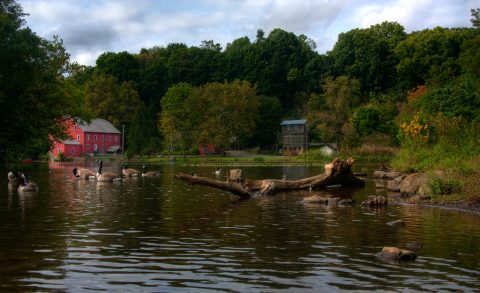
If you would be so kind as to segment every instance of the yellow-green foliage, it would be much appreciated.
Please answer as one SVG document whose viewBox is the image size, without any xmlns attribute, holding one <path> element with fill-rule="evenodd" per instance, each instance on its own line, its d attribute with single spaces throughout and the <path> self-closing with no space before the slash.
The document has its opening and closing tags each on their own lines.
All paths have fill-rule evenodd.
<svg viewBox="0 0 480 293">
<path fill-rule="evenodd" d="M 424 121 L 421 120 L 417 113 L 412 120 L 404 122 L 400 124 L 400 133 L 402 142 L 407 143 L 413 143 L 415 144 L 420 143 L 424 143 L 428 142 L 429 136 L 428 132 L 429 128 L 428 124 Z"/>
<path fill-rule="evenodd" d="M 417 114 L 409 123 L 401 124 L 402 147 L 399 153 L 392 161 L 392 166 L 403 171 L 427 171 L 437 169 L 453 169 L 462 172 L 469 172 L 479 168 L 466 163 L 473 157 L 480 155 L 480 143 L 479 125 L 475 123 L 470 123 L 459 117 L 453 118 L 440 114 L 429 116 L 422 123 Z"/>
</svg>

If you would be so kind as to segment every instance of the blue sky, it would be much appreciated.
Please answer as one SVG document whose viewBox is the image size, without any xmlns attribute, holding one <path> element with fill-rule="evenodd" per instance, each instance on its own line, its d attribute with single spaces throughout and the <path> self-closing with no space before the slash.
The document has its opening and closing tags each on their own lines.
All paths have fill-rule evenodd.
<svg viewBox="0 0 480 293">
<path fill-rule="evenodd" d="M 72 56 L 72 60 L 84 65 L 94 65 L 97 56 L 106 51 L 138 53 L 141 48 L 150 48 L 154 46 L 165 46 L 170 43 L 179 42 L 192 46 L 199 46 L 203 40 L 213 40 L 223 46 L 238 38 L 247 36 L 254 41 L 257 29 L 263 29 L 267 35 L 273 28 L 280 28 L 298 34 L 305 34 L 316 42 L 318 52 L 323 53 L 332 49 L 339 33 L 348 31 L 354 28 L 365 28 L 384 21 L 396 21 L 403 25 L 408 32 L 439 26 L 448 27 L 470 27 L 470 8 L 480 8 L 480 0 L 309 0 L 180 0 L 174 1 L 148 0 L 18 0 L 25 12 L 27 25 L 40 36 L 49 39 L 56 35 L 63 39 L 65 47 Z"/>
</svg>

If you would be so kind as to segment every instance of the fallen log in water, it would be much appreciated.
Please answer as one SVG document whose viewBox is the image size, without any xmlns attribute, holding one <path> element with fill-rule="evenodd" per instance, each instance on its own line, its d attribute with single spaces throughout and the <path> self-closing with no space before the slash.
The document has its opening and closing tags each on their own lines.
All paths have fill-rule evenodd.
<svg viewBox="0 0 480 293">
<path fill-rule="evenodd" d="M 352 172 L 351 167 L 354 162 L 353 158 L 342 160 L 336 158 L 330 163 L 325 165 L 325 172 L 315 176 L 297 180 L 275 179 L 252 180 L 246 179 L 241 176 L 241 170 L 231 170 L 229 179 L 225 182 L 209 178 L 181 173 L 175 175 L 174 178 L 182 180 L 191 184 L 208 186 L 228 191 L 243 198 L 248 198 L 254 195 L 270 195 L 282 191 L 309 189 L 322 189 L 328 186 L 339 184 L 343 186 L 354 187 L 364 187 L 364 181 L 356 177 Z"/>
</svg>

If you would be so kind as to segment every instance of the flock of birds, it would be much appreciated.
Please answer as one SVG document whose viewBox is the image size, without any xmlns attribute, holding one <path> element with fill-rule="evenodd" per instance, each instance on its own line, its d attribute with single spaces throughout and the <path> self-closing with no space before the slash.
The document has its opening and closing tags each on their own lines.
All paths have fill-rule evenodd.
<svg viewBox="0 0 480 293">
<path fill-rule="evenodd" d="M 20 192 L 33 192 L 38 191 L 38 187 L 36 183 L 35 183 L 30 180 L 30 176 L 24 173 L 15 171 L 12 171 L 8 173 L 8 179 L 11 184 L 18 184 L 17 191 Z"/>
<path fill-rule="evenodd" d="M 144 164 L 141 171 L 132 168 L 128 168 L 127 164 L 123 164 L 122 173 L 121 175 L 119 174 L 108 172 L 103 173 L 103 161 L 99 159 L 98 164 L 98 168 L 96 174 L 94 171 L 84 168 L 74 168 L 72 171 L 75 177 L 83 179 L 95 179 L 99 182 L 110 182 L 122 180 L 127 177 L 153 177 L 160 176 L 162 172 L 156 171 L 147 171 L 147 168 Z"/>
<path fill-rule="evenodd" d="M 147 168 L 144 164 L 141 171 L 131 168 L 128 168 L 127 164 L 123 164 L 122 175 L 109 172 L 102 173 L 103 165 L 103 160 L 97 160 L 98 168 L 96 173 L 90 169 L 82 168 L 78 168 L 74 167 L 72 171 L 75 177 L 82 179 L 89 179 L 96 180 L 99 182 L 110 182 L 123 180 L 123 178 L 132 177 L 155 177 L 161 175 L 161 171 L 147 171 Z M 39 190 L 37 184 L 31 181 L 30 176 L 21 172 L 16 171 L 12 171 L 8 173 L 8 179 L 11 184 L 18 184 L 17 192 L 35 192 Z"/>
</svg>

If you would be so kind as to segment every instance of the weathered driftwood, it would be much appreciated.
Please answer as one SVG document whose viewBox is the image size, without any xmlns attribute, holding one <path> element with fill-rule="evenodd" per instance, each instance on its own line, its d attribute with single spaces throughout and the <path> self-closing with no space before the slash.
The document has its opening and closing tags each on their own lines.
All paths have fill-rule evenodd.
<svg viewBox="0 0 480 293">
<path fill-rule="evenodd" d="M 339 185 L 353 187 L 364 187 L 364 181 L 356 177 L 352 172 L 351 167 L 354 162 L 354 158 L 350 158 L 344 161 L 337 158 L 330 163 L 325 165 L 325 173 L 311 177 L 297 180 L 275 179 L 252 180 L 246 179 L 241 176 L 241 171 L 237 170 L 233 170 L 229 173 L 240 175 L 233 179 L 225 182 L 204 177 L 180 173 L 175 175 L 174 177 L 192 184 L 203 185 L 225 190 L 244 198 L 248 198 L 254 195 L 262 195 L 273 194 L 277 192 L 283 191 L 307 189 L 322 189 L 332 185 Z"/>
<path fill-rule="evenodd" d="M 224 182 L 217 180 L 200 176 L 190 175 L 184 173 L 181 173 L 174 175 L 174 178 L 182 180 L 194 185 L 203 185 L 212 187 L 217 188 L 223 190 L 229 191 L 234 194 L 244 198 L 248 198 L 253 195 L 239 183 Z"/>
</svg>

